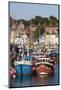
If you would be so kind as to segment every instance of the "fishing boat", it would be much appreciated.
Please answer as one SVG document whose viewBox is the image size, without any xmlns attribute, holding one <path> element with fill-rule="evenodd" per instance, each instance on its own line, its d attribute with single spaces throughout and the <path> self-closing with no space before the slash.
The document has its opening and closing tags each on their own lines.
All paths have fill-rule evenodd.
<svg viewBox="0 0 61 90">
<path fill-rule="evenodd" d="M 33 59 L 35 64 L 35 68 L 38 75 L 47 75 L 52 73 L 53 71 L 54 73 L 54 60 L 49 57 L 45 54 L 43 53 L 45 52 L 37 52 L 39 51 L 33 53 Z"/>
<path fill-rule="evenodd" d="M 27 50 L 27 55 L 25 55 L 23 50 L 22 49 L 22 54 L 19 55 L 18 59 L 15 60 L 15 64 L 16 74 L 19 75 L 28 75 L 32 74 L 32 58 L 29 54 L 29 50 Z M 21 55 L 21 56 L 20 57 L 20 55 Z"/>
</svg>

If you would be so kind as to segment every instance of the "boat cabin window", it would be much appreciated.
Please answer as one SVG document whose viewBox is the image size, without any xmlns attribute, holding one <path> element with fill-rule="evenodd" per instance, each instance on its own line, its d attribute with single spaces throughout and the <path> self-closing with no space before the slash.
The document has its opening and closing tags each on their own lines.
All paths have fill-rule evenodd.
<svg viewBox="0 0 61 90">
<path fill-rule="evenodd" d="M 47 58 L 46 61 L 47 63 Z"/>
<path fill-rule="evenodd" d="M 43 63 L 45 61 L 43 58 Z"/>
<path fill-rule="evenodd" d="M 47 60 L 46 58 L 46 62 L 49 62 L 48 58 Z"/>
<path fill-rule="evenodd" d="M 30 57 L 28 60 L 30 61 Z"/>
<path fill-rule="evenodd" d="M 38 54 L 40 53 L 36 53 L 36 56 L 40 55 Z"/>
</svg>

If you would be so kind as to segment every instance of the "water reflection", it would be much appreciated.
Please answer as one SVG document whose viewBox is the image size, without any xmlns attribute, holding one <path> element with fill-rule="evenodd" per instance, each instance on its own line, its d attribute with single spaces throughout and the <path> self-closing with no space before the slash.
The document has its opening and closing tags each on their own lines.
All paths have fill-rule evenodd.
<svg viewBox="0 0 61 90">
<path fill-rule="evenodd" d="M 35 86 L 48 85 L 52 85 L 59 84 L 58 75 L 58 65 L 56 65 L 55 68 L 55 73 L 53 75 L 47 76 L 17 76 L 16 79 L 10 81 L 10 87 L 18 87 L 31 86 Z"/>
</svg>

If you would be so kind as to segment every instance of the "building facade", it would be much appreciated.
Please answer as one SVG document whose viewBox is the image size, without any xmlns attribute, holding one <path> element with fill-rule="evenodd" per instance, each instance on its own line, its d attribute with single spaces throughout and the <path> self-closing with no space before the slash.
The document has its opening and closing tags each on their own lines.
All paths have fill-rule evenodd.
<svg viewBox="0 0 61 90">
<path fill-rule="evenodd" d="M 48 47 L 55 47 L 53 46 L 58 45 L 58 40 L 59 36 L 58 38 L 59 34 L 59 30 L 58 26 L 53 26 L 55 27 L 51 26 L 48 26 L 50 27 L 46 27 L 45 30 L 45 46 Z"/>
</svg>

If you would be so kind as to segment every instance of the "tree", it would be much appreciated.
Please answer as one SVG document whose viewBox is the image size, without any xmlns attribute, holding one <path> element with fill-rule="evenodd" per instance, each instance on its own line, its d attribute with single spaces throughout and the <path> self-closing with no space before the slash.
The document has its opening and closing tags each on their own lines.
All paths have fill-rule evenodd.
<svg viewBox="0 0 61 90">
<path fill-rule="evenodd" d="M 34 18 L 35 22 L 35 23 L 37 26 L 40 22 L 41 24 L 42 18 L 41 16 L 35 16 L 35 20 Z"/>
<path fill-rule="evenodd" d="M 56 17 L 52 16 L 49 17 L 50 25 L 54 25 L 52 26 L 57 25 L 58 21 Z"/>
<path fill-rule="evenodd" d="M 39 36 L 44 33 L 44 27 L 42 26 L 38 26 L 35 31 L 34 34 L 34 38 L 38 40 Z"/>
<path fill-rule="evenodd" d="M 45 17 L 45 18 L 42 19 L 43 24 L 46 26 L 50 24 L 49 19 Z"/>
<path fill-rule="evenodd" d="M 25 25 L 25 27 L 30 25 L 30 21 L 24 20 L 22 20 L 24 25 Z"/>
</svg>

